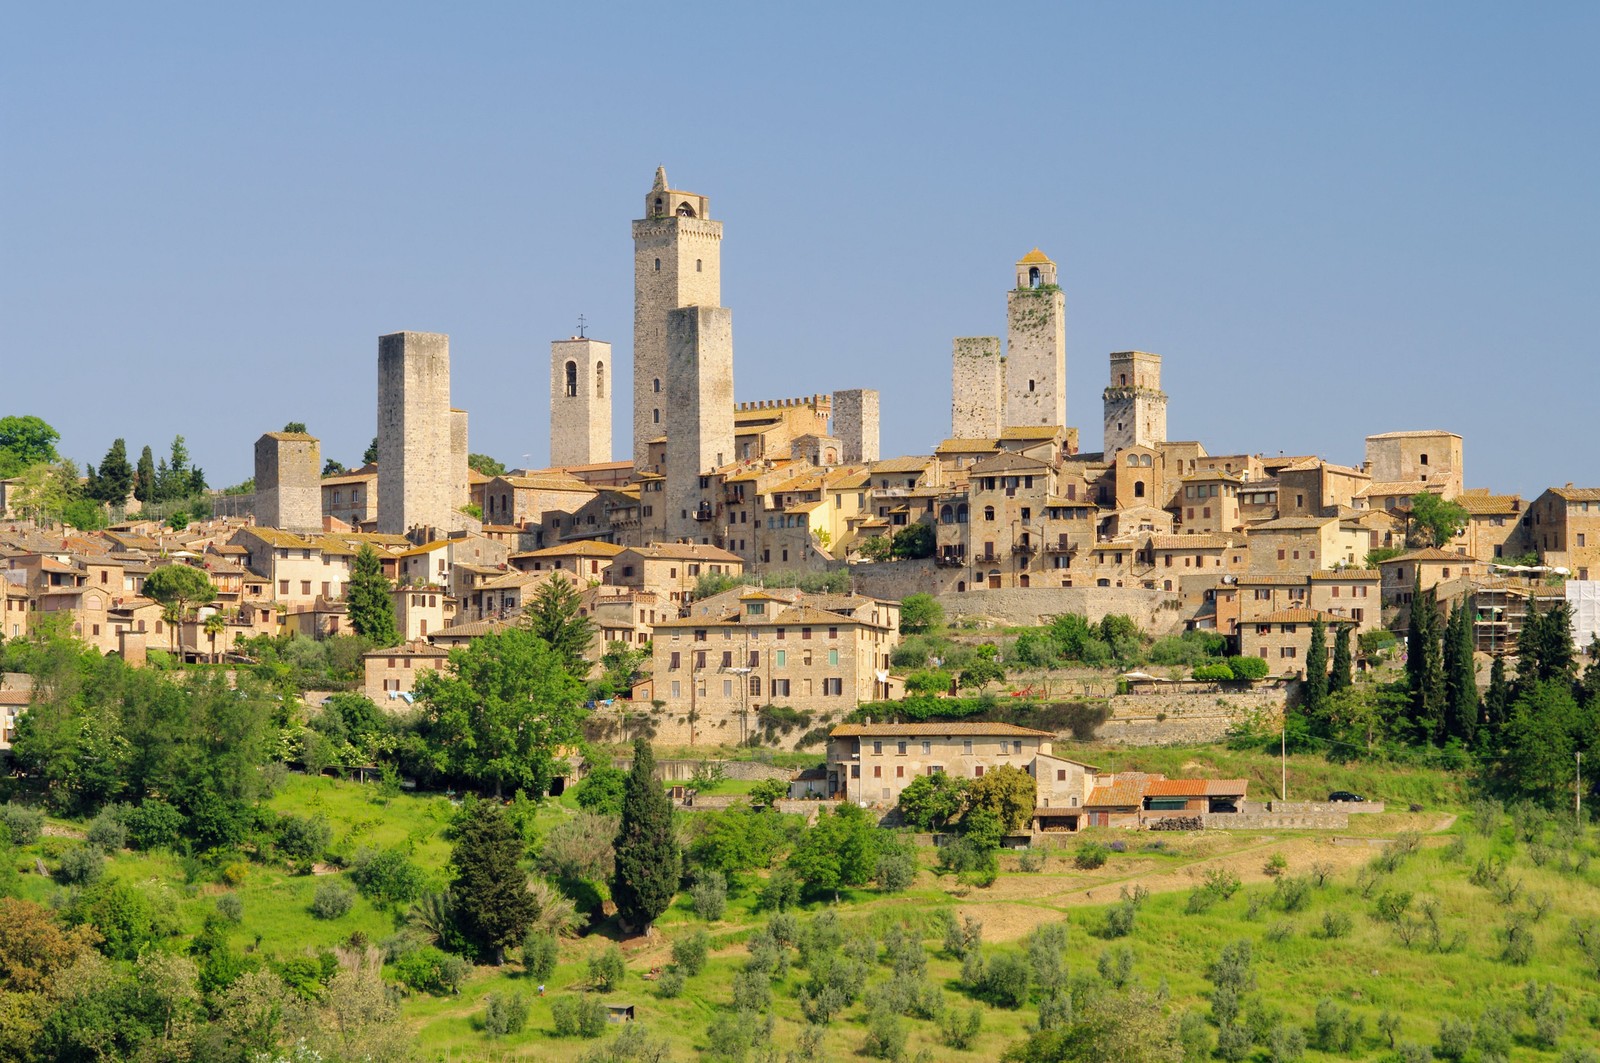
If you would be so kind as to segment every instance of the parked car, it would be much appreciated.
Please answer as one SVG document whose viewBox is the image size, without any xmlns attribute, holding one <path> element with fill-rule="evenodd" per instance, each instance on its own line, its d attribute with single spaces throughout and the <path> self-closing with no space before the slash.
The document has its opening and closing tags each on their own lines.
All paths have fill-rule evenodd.
<svg viewBox="0 0 1600 1063">
<path fill-rule="evenodd" d="M 1328 801 L 1333 802 L 1365 802 L 1366 798 L 1359 794 L 1350 791 L 1340 790 L 1329 793 Z"/>
</svg>

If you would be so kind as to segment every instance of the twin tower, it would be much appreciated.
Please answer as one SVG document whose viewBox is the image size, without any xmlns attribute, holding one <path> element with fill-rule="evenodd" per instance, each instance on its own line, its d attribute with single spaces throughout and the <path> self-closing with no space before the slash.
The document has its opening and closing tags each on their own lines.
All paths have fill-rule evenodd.
<svg viewBox="0 0 1600 1063">
<path fill-rule="evenodd" d="M 952 355 L 952 437 L 963 439 L 995 439 L 1011 429 L 1066 426 L 1065 299 L 1058 283 L 1056 264 L 1036 247 L 1016 264 L 1016 285 L 1007 295 L 1007 344 L 1003 353 L 999 337 L 966 337 L 954 339 Z M 1160 391 L 1160 355 L 1131 351 L 1111 354 L 1110 384 L 1104 391 L 1104 452 L 1108 455 L 1127 447 L 1166 441 L 1166 395 Z"/>
</svg>

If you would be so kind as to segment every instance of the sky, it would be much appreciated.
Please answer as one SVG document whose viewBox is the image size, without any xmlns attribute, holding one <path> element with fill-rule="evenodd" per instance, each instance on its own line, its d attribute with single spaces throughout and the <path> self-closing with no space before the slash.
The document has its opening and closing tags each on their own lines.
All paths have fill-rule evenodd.
<svg viewBox="0 0 1600 1063">
<path fill-rule="evenodd" d="M 1200 439 L 1211 453 L 1313 454 L 1359 464 L 1368 433 L 1438 427 L 1464 434 L 1467 484 L 1534 496 L 1547 485 L 1600 483 L 1593 428 L 1600 385 L 1600 68 L 1593 60 L 1600 5 L 1447 3 L 819 4 L 57 4 L 7 3 L 0 70 L 0 414 L 37 414 L 59 429 L 66 456 L 97 462 L 115 437 L 162 452 L 179 433 L 215 487 L 249 477 L 255 438 L 303 420 L 329 455 L 354 466 L 375 431 L 377 336 L 407 328 L 451 335 L 453 404 L 470 411 L 471 448 L 518 467 L 548 458 L 549 341 L 571 335 L 582 313 L 591 336 L 613 342 L 619 385 L 631 378 L 631 229 L 658 164 L 723 222 L 723 304 L 732 308 L 739 401 L 871 386 L 883 393 L 882 453 L 925 453 L 949 433 L 951 338 L 1001 334 L 1015 260 L 1037 245 L 1058 262 L 1067 304 L 1068 419 L 1097 450 L 1109 352 L 1138 348 L 1163 355 L 1171 439 Z M 617 387 L 615 455 L 628 456 L 631 388 Z"/>
</svg>

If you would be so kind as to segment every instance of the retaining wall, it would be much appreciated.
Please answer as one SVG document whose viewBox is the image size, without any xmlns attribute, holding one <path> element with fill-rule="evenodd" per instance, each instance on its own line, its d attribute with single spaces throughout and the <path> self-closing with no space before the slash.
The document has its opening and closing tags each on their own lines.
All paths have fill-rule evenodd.
<svg viewBox="0 0 1600 1063">
<path fill-rule="evenodd" d="M 1115 695 L 1108 699 L 1113 715 L 1097 730 L 1096 741 L 1111 744 L 1137 746 L 1219 742 L 1236 725 L 1257 717 L 1276 718 L 1282 714 L 1287 700 L 1287 688 L 1275 687 L 1217 694 L 1135 694 Z"/>
<path fill-rule="evenodd" d="M 1348 816 L 1343 812 L 1330 812 L 1295 814 L 1283 813 L 1240 813 L 1202 813 L 1201 818 L 1205 829 L 1237 829 L 1241 830 L 1272 829 L 1345 829 L 1348 825 Z"/>
</svg>

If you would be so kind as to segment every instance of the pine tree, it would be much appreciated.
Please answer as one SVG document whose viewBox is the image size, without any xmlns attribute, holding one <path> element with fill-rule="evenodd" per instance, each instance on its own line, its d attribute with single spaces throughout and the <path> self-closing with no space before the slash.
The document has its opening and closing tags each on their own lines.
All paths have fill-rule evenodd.
<svg viewBox="0 0 1600 1063">
<path fill-rule="evenodd" d="M 125 439 L 118 438 L 113 442 L 99 467 L 92 496 L 97 500 L 117 506 L 123 505 L 134 485 L 134 471 L 128 460 Z"/>
<path fill-rule="evenodd" d="M 648 741 L 640 737 L 634 741 L 632 769 L 626 781 L 619 830 L 615 846 L 615 870 L 611 892 L 623 924 L 641 932 L 647 931 L 654 919 L 667 909 L 676 893 L 680 874 L 680 855 L 673 828 L 670 802 L 660 783 L 655 779 L 653 754 Z"/>
<path fill-rule="evenodd" d="M 520 864 L 524 843 L 520 833 L 497 804 L 483 800 L 468 800 L 455 822 L 456 840 L 451 855 L 455 873 L 449 893 L 454 920 L 460 933 L 498 964 L 503 963 L 506 947 L 522 943 L 537 914 L 536 900 L 527 890 L 527 876 Z"/>
<path fill-rule="evenodd" d="M 1335 693 L 1353 686 L 1351 642 L 1353 624 L 1339 624 L 1335 633 L 1335 639 L 1329 683 L 1329 693 Z"/>
<path fill-rule="evenodd" d="M 381 562 L 374 548 L 364 543 L 357 554 L 346 591 L 347 609 L 352 627 L 357 634 L 379 646 L 390 646 L 399 641 L 393 600 L 390 595 L 390 582 L 382 573 Z"/>
<path fill-rule="evenodd" d="M 1326 625 L 1319 614 L 1313 619 L 1306 663 L 1305 677 L 1302 687 L 1304 713 L 1311 718 L 1320 718 L 1325 710 L 1329 684 L 1326 636 Z"/>
<path fill-rule="evenodd" d="M 556 651 L 571 674 L 578 679 L 586 679 L 592 666 L 585 656 L 589 650 L 594 630 L 592 622 L 580 613 L 580 594 L 572 582 L 558 574 L 538 588 L 531 602 L 525 607 L 524 616 L 532 632 Z"/>
<path fill-rule="evenodd" d="M 378 462 L 378 439 L 375 435 L 364 452 L 362 458 L 363 464 L 368 465 Z"/>
<path fill-rule="evenodd" d="M 143 448 L 138 462 L 134 485 L 135 498 L 144 503 L 156 502 L 156 467 L 152 449 L 148 445 Z"/>
</svg>

